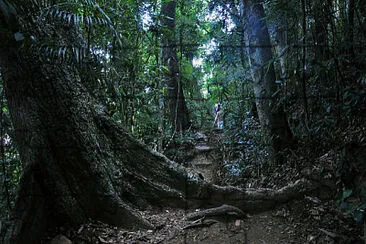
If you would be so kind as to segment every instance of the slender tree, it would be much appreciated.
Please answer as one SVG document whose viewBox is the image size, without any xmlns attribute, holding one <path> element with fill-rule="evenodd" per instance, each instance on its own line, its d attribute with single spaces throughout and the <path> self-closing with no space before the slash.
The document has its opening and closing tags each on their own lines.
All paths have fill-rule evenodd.
<svg viewBox="0 0 366 244">
<path fill-rule="evenodd" d="M 354 18 L 355 8 L 355 4 L 354 0 L 348 0 L 348 18 L 347 25 L 348 31 L 344 34 L 346 34 L 347 48 L 347 54 L 348 54 L 351 61 L 353 63 L 355 58 L 354 47 Z"/>
<path fill-rule="evenodd" d="M 163 32 L 162 43 L 163 63 L 168 69 L 166 77 L 168 104 L 170 117 L 173 127 L 177 131 L 182 131 L 188 129 L 190 125 L 188 111 L 185 100 L 183 90 L 182 83 L 180 78 L 178 58 L 176 48 L 175 26 L 176 26 L 175 22 L 176 2 L 174 1 L 164 1 L 161 8 Z"/>
</svg>

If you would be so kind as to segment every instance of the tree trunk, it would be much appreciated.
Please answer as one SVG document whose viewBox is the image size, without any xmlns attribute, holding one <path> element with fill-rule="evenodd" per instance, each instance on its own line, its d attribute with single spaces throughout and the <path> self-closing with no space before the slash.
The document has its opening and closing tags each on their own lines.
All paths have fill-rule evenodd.
<svg viewBox="0 0 366 244">
<path fill-rule="evenodd" d="M 305 0 L 301 0 L 301 3 L 303 15 L 302 24 L 303 38 L 302 45 L 303 43 L 302 61 L 303 65 L 302 70 L 302 83 L 301 81 L 302 87 L 301 86 L 302 93 L 303 103 L 305 118 L 304 124 L 306 125 L 306 128 L 308 128 L 309 119 L 309 115 L 308 102 L 307 95 L 306 76 L 306 50 L 307 52 L 306 45 L 307 22 L 306 19 L 306 4 Z"/>
<path fill-rule="evenodd" d="M 154 228 L 141 217 L 136 209 L 150 206 L 191 207 L 215 207 L 224 203 L 233 205 L 249 212 L 264 210 L 314 190 L 319 186 L 306 180 L 301 180 L 277 191 L 268 189 L 248 190 L 232 187 L 221 187 L 202 181 L 194 172 L 190 172 L 158 153 L 149 150 L 134 138 L 123 128 L 108 117 L 90 94 L 80 77 L 77 66 L 54 61 L 44 56 L 36 49 L 23 48 L 19 51 L 17 42 L 12 39 L 15 29 L 10 29 L 3 20 L 0 11 L 0 27 L 9 33 L 1 37 L 6 39 L 0 49 L 0 65 L 9 109 L 12 119 L 15 132 L 15 138 L 24 168 L 12 219 L 12 225 L 7 232 L 5 243 L 39 243 L 48 227 L 78 224 L 94 219 L 128 228 Z"/>
<path fill-rule="evenodd" d="M 274 152 L 278 151 L 285 147 L 292 138 L 292 134 L 287 122 L 283 109 L 275 95 L 278 89 L 275 83 L 276 79 L 274 67 L 272 61 L 271 45 L 263 7 L 261 3 L 255 3 L 252 1 L 245 1 L 245 10 L 247 21 L 247 26 L 246 30 L 249 41 L 249 49 L 250 63 L 254 85 L 254 91 L 260 123 L 268 141 L 272 147 Z"/>
<path fill-rule="evenodd" d="M 350 63 L 353 64 L 354 62 L 355 57 L 354 46 L 354 18 L 355 8 L 355 4 L 354 0 L 348 0 L 348 22 L 347 24 L 348 32 L 346 32 L 346 36 L 347 54 L 349 55 Z"/>
<path fill-rule="evenodd" d="M 170 114 L 170 119 L 173 125 L 173 128 L 177 131 L 182 131 L 188 129 L 190 125 L 187 106 L 185 100 L 181 81 L 179 72 L 178 59 L 176 50 L 175 27 L 175 17 L 176 1 L 167 1 L 163 3 L 161 8 L 163 32 L 162 45 L 163 65 L 167 67 L 168 69 L 166 76 L 167 90 L 169 112 Z"/>
</svg>

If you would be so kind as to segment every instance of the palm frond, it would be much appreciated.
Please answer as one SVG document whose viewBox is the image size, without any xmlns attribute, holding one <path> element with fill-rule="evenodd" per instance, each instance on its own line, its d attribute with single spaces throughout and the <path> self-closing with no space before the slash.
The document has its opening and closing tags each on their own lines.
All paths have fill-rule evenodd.
<svg viewBox="0 0 366 244">
<path fill-rule="evenodd" d="M 45 44 L 44 44 L 40 46 L 38 45 L 32 45 L 31 49 L 32 48 L 36 48 L 38 52 L 42 54 L 45 58 L 62 63 L 64 62 L 71 63 L 75 63 L 79 64 L 83 62 L 84 60 L 88 55 L 87 48 L 84 46 L 53 46 Z"/>
<path fill-rule="evenodd" d="M 80 63 L 84 60 L 86 56 L 93 55 L 89 45 L 85 44 L 82 37 L 83 34 L 88 33 L 96 26 L 103 27 L 96 30 L 104 31 L 104 29 L 112 34 L 119 45 L 122 46 L 121 36 L 114 26 L 112 19 L 115 19 L 115 13 L 104 6 L 100 6 L 96 0 L 66 0 L 62 1 L 42 0 L 11 0 L 14 7 L 6 9 L 16 9 L 17 18 L 22 24 L 22 32 L 27 40 L 32 40 L 28 43 L 31 48 L 37 48 L 40 53 L 44 56 L 62 62 L 71 62 Z M 4 12 L 4 6 L 8 6 L 9 0 L 0 0 L 0 11 Z M 66 36 L 74 31 L 78 33 L 71 39 Z M 80 41 L 75 41 L 79 34 L 81 38 Z M 58 29 L 62 26 L 69 26 L 72 28 L 64 28 Z M 56 30 L 62 30 L 61 32 Z"/>
</svg>

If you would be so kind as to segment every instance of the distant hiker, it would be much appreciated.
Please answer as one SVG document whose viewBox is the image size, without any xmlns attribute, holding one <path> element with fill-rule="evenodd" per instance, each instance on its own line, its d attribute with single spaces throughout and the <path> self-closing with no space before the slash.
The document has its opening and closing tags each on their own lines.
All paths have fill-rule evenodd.
<svg viewBox="0 0 366 244">
<path fill-rule="evenodd" d="M 214 127 L 217 127 L 219 129 L 223 129 L 222 111 L 222 107 L 220 102 L 218 103 L 214 106 L 214 117 L 215 115 L 214 123 Z"/>
</svg>

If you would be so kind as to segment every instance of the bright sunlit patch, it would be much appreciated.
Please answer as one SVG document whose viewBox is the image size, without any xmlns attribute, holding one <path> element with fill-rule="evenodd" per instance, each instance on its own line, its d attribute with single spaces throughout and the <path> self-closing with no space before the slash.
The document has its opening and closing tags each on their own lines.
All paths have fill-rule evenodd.
<svg viewBox="0 0 366 244">
<path fill-rule="evenodd" d="M 203 45 L 203 49 L 205 50 L 206 55 L 210 55 L 214 52 L 213 51 L 217 49 L 218 45 L 215 41 L 215 39 L 211 39 L 211 41 L 210 42 Z"/>
<path fill-rule="evenodd" d="M 222 28 L 222 31 L 226 33 L 228 33 L 232 31 L 235 27 L 235 24 L 230 16 L 230 12 L 229 14 L 226 9 L 230 9 L 230 7 L 228 4 L 225 9 L 221 6 L 217 6 L 215 9 L 205 16 L 205 21 L 212 22 L 217 22 L 218 19 L 224 20 L 224 28 Z"/>
<path fill-rule="evenodd" d="M 197 68 L 197 67 L 201 67 L 203 63 L 203 59 L 201 58 L 194 57 L 192 61 L 192 65 Z"/>
<path fill-rule="evenodd" d="M 202 96 L 205 98 L 209 97 L 208 96 L 208 90 L 206 89 L 201 89 Z"/>
<path fill-rule="evenodd" d="M 147 30 L 153 23 L 153 20 L 149 12 L 147 11 L 145 11 L 142 17 L 143 27 L 143 29 Z"/>
<path fill-rule="evenodd" d="M 143 10 L 142 19 L 142 26 L 144 30 L 148 30 L 153 23 L 153 19 L 150 8 L 151 8 L 151 4 L 145 3 L 142 6 Z"/>
<path fill-rule="evenodd" d="M 98 48 L 93 48 L 92 47 L 91 52 L 100 57 L 103 57 L 106 61 L 110 61 L 110 57 L 111 57 L 109 52 L 105 50 Z"/>
<path fill-rule="evenodd" d="M 233 23 L 231 19 L 227 19 L 229 20 L 226 20 L 227 24 L 227 31 L 230 32 L 235 28 L 235 24 Z"/>
</svg>

